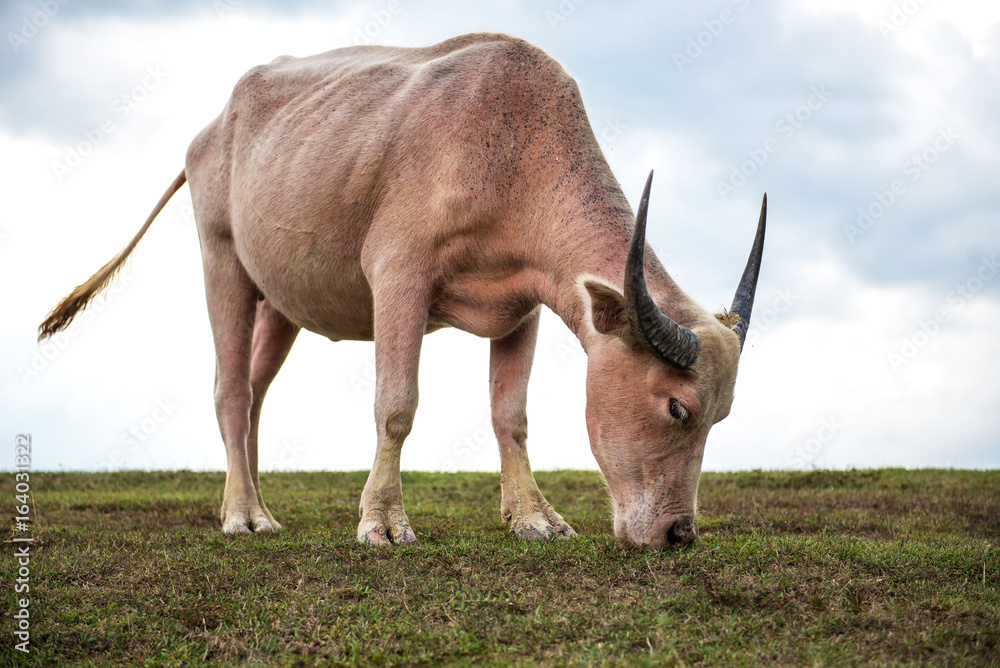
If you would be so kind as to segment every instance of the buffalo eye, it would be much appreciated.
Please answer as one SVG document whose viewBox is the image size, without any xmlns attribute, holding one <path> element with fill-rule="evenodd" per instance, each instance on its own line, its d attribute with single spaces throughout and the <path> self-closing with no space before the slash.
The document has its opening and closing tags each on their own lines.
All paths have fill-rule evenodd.
<svg viewBox="0 0 1000 668">
<path fill-rule="evenodd" d="M 674 397 L 669 400 L 669 411 L 671 416 L 683 423 L 687 421 L 689 417 L 689 413 L 687 409 L 678 402 Z"/>
</svg>

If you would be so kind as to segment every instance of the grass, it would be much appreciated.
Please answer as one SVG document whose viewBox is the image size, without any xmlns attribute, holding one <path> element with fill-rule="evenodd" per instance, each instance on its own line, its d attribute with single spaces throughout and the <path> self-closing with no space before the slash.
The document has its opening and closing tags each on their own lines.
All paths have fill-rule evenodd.
<svg viewBox="0 0 1000 668">
<path fill-rule="evenodd" d="M 275 473 L 262 475 L 269 507 L 286 528 L 277 535 L 228 537 L 218 531 L 223 474 L 186 472 L 32 473 L 37 512 L 31 570 L 31 655 L 11 651 L 11 615 L 6 613 L 2 665 L 149 665 L 472 665 L 506 663 L 525 665 L 1000 665 L 1000 471 L 860 470 L 852 471 L 705 473 L 700 486 L 699 542 L 678 552 L 625 551 L 613 541 L 609 503 L 597 473 L 568 471 L 537 473 L 538 482 L 554 506 L 581 534 L 578 539 L 551 543 L 521 542 L 506 533 L 499 521 L 499 475 L 404 473 L 404 495 L 419 543 L 400 549 L 377 549 L 354 542 L 358 501 L 366 473 Z M 12 577 L 2 587 L 9 611 L 14 609 Z"/>
</svg>

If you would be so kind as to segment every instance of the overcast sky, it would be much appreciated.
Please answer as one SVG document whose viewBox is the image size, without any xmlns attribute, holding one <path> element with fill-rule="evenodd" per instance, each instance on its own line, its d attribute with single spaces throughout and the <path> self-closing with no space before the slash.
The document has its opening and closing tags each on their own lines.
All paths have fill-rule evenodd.
<svg viewBox="0 0 1000 668">
<path fill-rule="evenodd" d="M 530 40 L 555 57 L 579 83 L 595 134 L 633 207 L 649 169 L 655 169 L 648 238 L 678 283 L 707 309 L 728 307 L 749 250 L 762 192 L 769 193 L 768 236 L 750 337 L 743 354 L 732 414 L 710 433 L 703 466 L 710 471 L 750 468 L 1000 466 L 1000 179 L 1000 3 L 861 0 L 668 2 L 387 0 L 367 3 L 245 0 L 145 1 L 34 0 L 2 3 L 0 58 L 0 278 L 4 286 L 0 336 L 0 434 L 12 450 L 16 433 L 32 433 L 35 469 L 225 469 L 225 453 L 213 411 L 214 358 L 189 190 L 182 188 L 146 235 L 120 281 L 63 336 L 39 348 L 35 328 L 55 303 L 127 243 L 178 171 L 191 138 L 219 113 L 240 74 L 281 54 L 304 56 L 361 42 L 420 47 L 469 30 L 504 31 Z M 375 454 L 373 344 L 329 341 L 303 332 L 268 396 L 260 428 L 263 469 L 368 469 Z M 499 469 L 488 413 L 488 341 L 445 330 L 424 339 L 419 411 L 402 457 L 406 469 Z M 596 468 L 584 425 L 585 354 L 559 319 L 545 312 L 529 394 L 529 452 L 535 468 Z"/>
</svg>

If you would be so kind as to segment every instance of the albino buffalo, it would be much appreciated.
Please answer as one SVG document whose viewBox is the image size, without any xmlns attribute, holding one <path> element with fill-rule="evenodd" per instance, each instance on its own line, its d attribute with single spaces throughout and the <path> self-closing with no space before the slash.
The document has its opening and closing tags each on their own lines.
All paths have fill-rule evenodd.
<svg viewBox="0 0 1000 668">
<path fill-rule="evenodd" d="M 204 265 L 208 307 L 217 355 L 215 405 L 229 463 L 221 515 L 224 533 L 268 532 L 281 528 L 265 505 L 259 481 L 257 432 L 263 397 L 303 327 L 335 340 L 375 340 L 377 453 L 360 501 L 358 540 L 386 546 L 416 540 L 403 506 L 399 461 L 418 404 L 418 362 L 423 335 L 449 325 L 491 340 L 490 377 L 492 419 L 502 458 L 501 518 L 521 538 L 571 537 L 576 533 L 547 502 L 535 483 L 526 452 L 526 394 L 542 303 L 554 311 L 577 336 L 588 356 L 586 417 L 592 449 L 613 498 L 615 535 L 626 546 L 676 547 L 693 541 L 696 497 L 704 446 L 710 428 L 730 412 L 738 361 L 750 319 L 763 245 L 766 197 L 749 260 L 729 313 L 714 315 L 703 310 L 676 285 L 644 241 L 649 180 L 635 217 L 599 148 L 574 81 L 552 57 L 522 40 L 499 34 L 469 34 L 425 48 L 351 47 L 301 59 L 286 56 L 251 70 L 238 81 L 223 112 L 190 143 L 184 168 L 129 245 L 60 303 L 39 328 L 40 340 L 62 329 L 109 283 L 164 205 L 186 180 L 190 185 Z"/>
</svg>

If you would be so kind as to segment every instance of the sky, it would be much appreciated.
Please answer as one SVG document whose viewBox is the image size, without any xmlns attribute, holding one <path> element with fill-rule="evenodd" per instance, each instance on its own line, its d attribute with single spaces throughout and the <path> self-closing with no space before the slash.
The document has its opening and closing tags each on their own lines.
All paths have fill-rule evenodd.
<svg viewBox="0 0 1000 668">
<path fill-rule="evenodd" d="M 749 251 L 762 193 L 768 193 L 768 234 L 750 334 L 742 356 L 731 415 L 709 433 L 704 470 L 878 467 L 1000 468 L 1000 179 L 1000 3 L 860 0 L 662 2 L 377 0 L 365 3 L 259 0 L 107 1 L 27 0 L 0 7 L 0 281 L 0 437 L 13 451 L 16 434 L 31 433 L 34 470 L 225 469 L 213 400 L 214 357 L 189 189 L 179 190 L 144 238 L 120 278 L 66 333 L 38 346 L 36 326 L 57 302 L 126 245 L 182 166 L 187 145 L 222 109 L 236 80 L 250 68 L 284 54 L 303 56 L 361 43 L 424 47 L 465 31 L 500 31 L 522 37 L 548 51 L 576 80 L 603 152 L 634 208 L 648 170 L 655 169 L 647 238 L 676 281 L 707 310 L 729 306 Z M 260 431 L 262 470 L 368 469 L 375 452 L 373 343 L 330 341 L 304 331 L 267 396 Z M 401 459 L 404 470 L 499 470 L 499 459 L 488 416 L 488 341 L 448 329 L 426 337 L 420 361 L 420 407 Z M 529 455 L 535 469 L 596 468 L 584 423 L 586 356 L 562 321 L 544 312 L 529 392 Z"/>
</svg>

